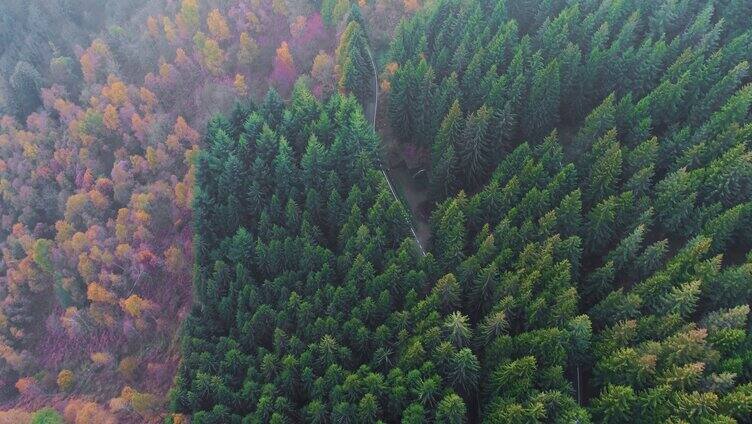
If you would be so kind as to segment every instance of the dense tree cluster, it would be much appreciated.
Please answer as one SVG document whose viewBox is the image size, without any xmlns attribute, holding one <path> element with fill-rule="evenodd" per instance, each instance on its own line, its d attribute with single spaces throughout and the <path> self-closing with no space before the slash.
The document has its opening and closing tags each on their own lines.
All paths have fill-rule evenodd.
<svg viewBox="0 0 752 424">
<path fill-rule="evenodd" d="M 171 338 L 178 326 L 175 318 L 190 300 L 190 206 L 192 179 L 190 161 L 200 137 L 184 120 L 159 109 L 150 89 L 128 85 L 113 75 L 92 94 L 89 106 L 78 107 L 58 88 L 42 90 L 45 112 L 30 114 L 25 127 L 8 117 L 0 121 L 0 214 L 2 221 L 0 228 L 0 298 L 0 376 L 3 401 L 35 402 L 56 393 L 89 392 L 108 400 L 119 392 L 124 384 L 132 384 L 144 391 L 166 391 L 175 363 L 165 346 L 161 352 L 144 350 L 144 346 L 156 346 Z"/>
<path fill-rule="evenodd" d="M 455 420 L 462 418 L 467 407 L 461 395 L 477 385 L 478 358 L 469 349 L 468 318 L 460 314 L 450 315 L 459 287 L 447 278 L 440 289 L 429 291 L 437 279 L 437 265 L 431 256 L 423 257 L 406 232 L 404 209 L 391 195 L 381 174 L 373 167 L 378 141 L 354 98 L 337 96 L 319 104 L 303 84 L 296 85 L 289 107 L 282 108 L 271 94 L 258 108 L 250 108 L 241 120 L 217 118 L 208 125 L 207 149 L 197 157 L 194 242 L 196 257 L 194 281 L 196 304 L 185 326 L 183 357 L 172 398 L 176 411 L 192 413 L 194 422 L 355 422 L 396 421 L 409 415 L 415 423 L 428 418 Z"/>
<path fill-rule="evenodd" d="M 161 421 L 168 403 L 170 423 L 534 423 L 748 423 L 752 414 L 752 237 L 752 79 L 752 3 L 740 0 L 432 0 L 367 0 L 189 0 L 167 1 L 11 0 L 0 4 L 0 227 L 0 404 L 0 423 L 100 423 Z M 380 141 L 363 109 L 373 112 L 374 64 L 380 64 L 387 122 L 403 148 L 429 169 L 431 246 L 424 256 L 407 226 L 412 219 L 381 171 Z"/>
<path fill-rule="evenodd" d="M 300 107 L 310 95 L 299 85 L 288 108 L 274 117 L 266 104 L 251 111 L 243 126 L 218 119 L 209 127 L 211 149 L 202 155 L 197 173 L 195 308 L 187 323 L 183 360 L 172 405 L 198 422 L 610 422 L 748 422 L 752 411 L 752 340 L 749 329 L 752 191 L 751 119 L 752 91 L 747 75 L 752 35 L 745 4 L 691 2 L 467 2 L 443 0 L 401 25 L 391 49 L 392 64 L 387 65 L 390 124 L 404 141 L 431 151 L 431 191 L 439 202 L 431 217 L 433 250 L 423 259 L 404 241 L 405 225 L 384 218 L 388 196 L 373 174 L 374 136 L 352 130 L 365 126 L 350 100 L 336 97 L 323 105 Z M 343 144 L 352 135 L 364 142 Z"/>
<path fill-rule="evenodd" d="M 390 119 L 398 135 L 433 152 L 431 189 L 440 203 L 432 217 L 434 252 L 442 274 L 454 274 L 461 293 L 459 307 L 475 337 L 472 350 L 481 359 L 477 409 L 467 415 L 489 422 L 748 422 L 751 411 L 752 341 L 749 336 L 750 258 L 749 220 L 752 161 L 750 153 L 752 92 L 747 73 L 752 56 L 748 4 L 739 2 L 463 2 L 447 0 L 404 24 L 396 36 L 391 55 L 398 66 L 390 81 Z"/>
<path fill-rule="evenodd" d="M 41 79 L 49 83 L 74 83 L 79 71 L 73 66 L 78 45 L 88 45 L 99 32 L 114 24 L 125 22 L 145 6 L 146 0 L 8 0 L 0 3 L 0 114 L 12 114 L 23 119 L 41 105 L 40 97 Z"/>
<path fill-rule="evenodd" d="M 501 159 L 523 140 L 537 145 L 555 128 L 559 128 L 563 143 L 579 153 L 587 151 L 588 146 L 573 145 L 572 134 L 589 112 L 613 92 L 617 109 L 634 102 L 639 112 L 651 116 L 649 124 L 618 110 L 619 129 L 630 128 L 631 134 L 620 131 L 620 135 L 638 143 L 650 129 L 656 136 L 664 134 L 670 124 L 682 118 L 684 105 L 695 105 L 687 117 L 694 127 L 700 124 L 731 95 L 747 75 L 750 55 L 749 2 L 667 1 L 631 1 L 615 3 L 594 1 L 475 1 L 441 0 L 429 9 L 402 23 L 392 43 L 391 58 L 395 70 L 389 78 L 390 98 L 390 122 L 401 139 L 429 152 L 431 175 L 437 200 L 462 188 L 476 190 L 485 182 Z"/>
<path fill-rule="evenodd" d="M 70 423 L 134 422 L 155 421 L 165 408 L 165 395 L 172 382 L 178 359 L 177 329 L 190 308 L 192 254 L 191 209 L 194 157 L 203 137 L 192 128 L 202 128 L 215 111 L 230 112 L 236 101 L 263 97 L 271 85 L 280 94 L 267 101 L 274 128 L 282 121 L 283 98 L 289 98 L 295 80 L 305 78 L 315 96 L 322 99 L 337 91 L 339 78 L 335 47 L 341 34 L 340 22 L 324 23 L 318 2 L 265 0 L 95 1 L 84 0 L 20 1 L 0 1 L 0 116 L 0 139 L 0 401 L 2 409 L 54 406 Z M 10 422 L 26 424 L 33 416 L 15 409 L 8 412 Z M 378 17 L 373 5 L 364 5 L 365 18 L 358 20 L 364 26 Z M 307 138 L 295 140 L 298 148 L 307 144 Z M 350 82 L 343 90 L 358 88 Z"/>
<path fill-rule="evenodd" d="M 662 178 L 649 190 L 634 188 L 645 170 L 634 163 L 655 167 L 657 145 L 653 138 L 630 149 L 614 140 L 615 131 L 607 130 L 590 150 L 592 167 L 601 166 L 609 172 L 579 172 L 575 165 L 567 162 L 555 134 L 535 148 L 523 143 L 502 162 L 485 188 L 474 196 L 459 195 L 442 203 L 434 215 L 435 256 L 444 270 L 455 270 L 463 296 L 462 311 L 469 316 L 472 327 L 481 334 L 476 348 L 482 364 L 479 415 L 506 423 L 525 418 L 543 421 L 561 418 L 570 411 L 560 405 L 588 399 L 594 422 L 659 422 L 669 419 L 746 419 L 752 406 L 748 399 L 752 352 L 747 323 L 750 299 L 747 251 L 752 245 L 745 230 L 750 208 L 749 192 L 737 191 L 724 202 L 709 193 L 737 178 L 744 185 L 749 183 L 751 162 L 738 126 L 732 125 L 734 144 L 691 167 L 686 165 Z M 606 175 L 618 175 L 610 191 L 588 199 L 587 193 Z M 691 208 L 691 214 L 681 219 L 681 208 Z"/>
</svg>

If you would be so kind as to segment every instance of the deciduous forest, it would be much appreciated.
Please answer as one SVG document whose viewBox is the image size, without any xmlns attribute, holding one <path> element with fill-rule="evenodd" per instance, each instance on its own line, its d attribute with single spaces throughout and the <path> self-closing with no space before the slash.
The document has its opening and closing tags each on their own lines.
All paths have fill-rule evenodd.
<svg viewBox="0 0 752 424">
<path fill-rule="evenodd" d="M 476 423 L 752 423 L 752 79 L 752 2 L 740 0 L 7 0 L 0 3 L 0 423 L 27 424 Z"/>
</svg>

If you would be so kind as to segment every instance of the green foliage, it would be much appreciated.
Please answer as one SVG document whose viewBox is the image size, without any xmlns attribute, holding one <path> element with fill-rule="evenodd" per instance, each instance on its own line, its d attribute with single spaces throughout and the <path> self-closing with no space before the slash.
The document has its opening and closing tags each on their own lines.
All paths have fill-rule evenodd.
<svg viewBox="0 0 752 424">
<path fill-rule="evenodd" d="M 19 61 L 16 65 L 10 77 L 9 82 L 11 101 L 15 109 L 17 117 L 22 120 L 31 113 L 35 111 L 41 104 L 41 98 L 42 78 L 38 71 L 29 63 L 24 61 Z"/>
<path fill-rule="evenodd" d="M 61 415 L 55 410 L 51 408 L 44 408 L 37 411 L 32 415 L 31 424 L 63 424 L 63 419 Z"/>
<path fill-rule="evenodd" d="M 434 108 L 440 109 L 443 105 L 435 105 L 437 89 L 435 79 L 435 73 L 424 59 L 417 59 L 401 65 L 392 78 L 389 108 L 389 116 L 391 124 L 395 131 L 404 141 L 428 147 L 439 124 L 440 114 L 438 118 Z"/>
<path fill-rule="evenodd" d="M 431 216 L 433 251 L 444 276 L 434 290 L 448 314 L 444 330 L 453 342 L 445 352 L 455 356 L 471 333 L 480 366 L 478 410 L 469 412 L 491 422 L 567 422 L 565 416 L 600 422 L 728 421 L 739 414 L 721 406 L 723 397 L 735 399 L 741 412 L 747 405 L 734 390 L 749 381 L 747 315 L 750 241 L 740 223 L 747 218 L 749 194 L 750 86 L 744 85 L 752 50 L 739 44 L 752 37 L 748 24 L 744 29 L 728 27 L 725 16 L 738 5 L 695 2 L 464 2 L 444 0 L 400 26 L 391 50 L 400 70 L 392 76 L 391 123 L 406 143 L 417 139 L 431 148 L 431 191 L 439 203 Z M 459 80 L 451 108 L 443 103 L 436 88 L 451 80 Z M 414 101 L 427 93 L 438 100 L 429 110 Z M 430 86 L 405 81 L 429 74 Z M 423 33 L 426 47 L 412 48 L 407 41 L 419 39 Z M 579 407 L 575 399 L 590 396 L 588 409 Z M 442 116 L 429 126 L 417 116 Z M 558 401 L 540 399 L 555 392 Z M 458 394 L 467 389 L 455 384 Z"/>
<path fill-rule="evenodd" d="M 355 19 L 351 11 L 351 19 L 341 37 L 337 52 L 337 64 L 339 68 L 339 87 L 341 91 L 355 94 L 361 102 L 369 101 L 374 94 L 375 72 L 365 33 L 361 22 Z"/>
<path fill-rule="evenodd" d="M 294 420 L 300 410 L 310 422 L 376 422 L 421 421 L 429 412 L 417 408 L 427 402 L 434 406 L 451 384 L 469 395 L 477 386 L 480 364 L 468 346 L 472 341 L 466 317 L 453 315 L 457 325 L 444 324 L 439 304 L 459 304 L 459 287 L 447 279 L 445 292 L 422 298 L 415 296 L 437 283 L 428 258 L 422 259 L 405 226 L 404 214 L 375 167 L 377 139 L 365 121 L 356 98 L 335 96 L 325 103 L 312 102 L 306 87 L 298 84 L 280 122 L 271 125 L 277 115 L 272 93 L 259 113 L 250 109 L 240 136 L 230 136 L 225 118 L 217 117 L 208 124 L 208 148 L 197 157 L 194 208 L 196 267 L 195 280 L 196 307 L 185 325 L 182 362 L 171 398 L 174 410 L 192 414 L 195 422 L 233 422 L 240 419 L 265 422 Z M 445 367 L 436 367 L 446 358 L 438 348 L 443 341 L 459 347 Z M 452 399 L 446 411 L 451 422 L 466 415 Z M 293 140 L 308 140 L 307 145 L 287 143 Z"/>
<path fill-rule="evenodd" d="M 399 26 L 391 47 L 391 59 L 400 66 L 391 78 L 390 111 L 391 122 L 402 141 L 432 147 L 438 153 L 446 151 L 446 142 L 439 132 L 440 123 L 455 99 L 468 114 L 486 106 L 494 118 L 487 141 L 488 151 L 484 157 L 492 169 L 510 148 L 522 141 L 538 144 L 556 127 L 577 135 L 571 141 L 568 134 L 564 143 L 574 142 L 580 153 L 586 153 L 593 142 L 615 127 L 622 144 L 630 146 L 643 141 L 651 127 L 658 132 L 668 130 L 672 123 L 683 118 L 678 108 L 686 108 L 685 121 L 698 127 L 724 105 L 745 80 L 749 65 L 749 48 L 739 46 L 749 40 L 749 32 L 728 26 L 728 12 L 738 8 L 735 2 L 710 7 L 700 1 L 677 2 L 640 0 L 616 5 L 582 1 L 566 2 L 531 1 L 510 5 L 505 2 L 471 3 L 443 0 Z M 430 165 L 434 174 L 446 176 L 449 160 L 473 176 L 456 189 L 477 189 L 489 169 L 478 167 L 469 171 L 461 163 L 461 152 L 455 147 L 454 157 L 434 153 Z M 439 87 L 451 86 L 457 81 L 451 97 L 445 98 Z M 585 119 L 588 111 L 600 106 L 595 112 Z M 422 98 L 434 99 L 428 105 Z M 459 142 L 467 143 L 472 135 Z"/>
<path fill-rule="evenodd" d="M 437 202 L 431 216 L 432 252 L 421 258 L 408 238 L 400 205 L 394 201 L 374 167 L 379 144 L 353 97 L 336 97 L 318 104 L 298 85 L 287 109 L 272 92 L 258 112 L 250 111 L 241 135 L 232 134 L 220 118 L 209 125 L 208 147 L 197 159 L 195 201 L 196 307 L 187 322 L 183 358 L 172 400 L 176 409 L 207 420 L 346 422 L 599 422 L 749 422 L 752 349 L 748 323 L 752 258 L 747 226 L 752 198 L 751 114 L 752 85 L 746 85 L 752 25 L 733 14 L 745 9 L 739 2 L 663 1 L 568 1 L 470 2 L 441 0 L 399 25 L 389 57 L 398 64 L 389 80 L 389 120 L 400 140 L 431 152 L 430 192 Z M 357 94 L 361 58 L 366 41 L 355 16 L 343 34 L 338 59 L 346 90 Z M 336 8 L 334 2 L 324 2 L 327 20 Z"/>
</svg>

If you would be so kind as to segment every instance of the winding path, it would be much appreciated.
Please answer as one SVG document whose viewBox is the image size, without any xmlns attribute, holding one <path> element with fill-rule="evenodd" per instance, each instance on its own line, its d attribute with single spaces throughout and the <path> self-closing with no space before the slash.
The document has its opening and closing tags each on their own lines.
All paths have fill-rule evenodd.
<svg viewBox="0 0 752 424">
<path fill-rule="evenodd" d="M 373 101 L 366 105 L 365 110 L 366 114 L 370 119 L 374 132 L 378 132 L 376 125 L 376 118 L 378 110 L 379 90 L 377 69 L 369 46 L 366 46 L 366 50 L 368 54 L 373 70 L 373 83 L 372 87 L 373 91 Z M 407 211 L 411 210 L 405 206 L 397 195 L 390 179 L 384 168 L 382 161 L 379 158 L 378 165 L 380 170 L 385 179 L 394 198 Z M 426 255 L 423 245 L 420 240 L 412 224 L 408 219 L 407 223 L 414 239 L 420 250 L 422 255 Z"/>
</svg>

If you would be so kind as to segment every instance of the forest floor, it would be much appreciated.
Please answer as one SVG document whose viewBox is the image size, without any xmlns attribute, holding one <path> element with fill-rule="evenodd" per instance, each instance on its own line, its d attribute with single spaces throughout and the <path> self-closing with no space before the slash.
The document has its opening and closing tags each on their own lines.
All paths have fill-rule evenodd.
<svg viewBox="0 0 752 424">
<path fill-rule="evenodd" d="M 417 178 L 414 172 L 408 168 L 398 155 L 394 154 L 398 146 L 384 113 L 379 109 L 380 103 L 380 94 L 377 70 L 369 48 L 368 52 L 374 69 L 373 88 L 373 95 L 370 102 L 365 106 L 366 117 L 372 124 L 375 130 L 380 137 L 383 149 L 386 153 L 386 164 L 380 164 L 381 169 L 395 197 L 402 203 L 407 203 L 406 207 L 411 215 L 409 224 L 413 236 L 424 254 L 430 245 L 430 227 L 429 223 L 430 209 L 428 205 L 428 186 L 424 174 L 422 179 Z"/>
<path fill-rule="evenodd" d="M 430 247 L 431 232 L 429 222 L 432 207 L 430 198 L 426 170 L 409 167 L 401 150 L 401 145 L 393 133 L 385 113 L 381 112 L 376 121 L 376 130 L 380 137 L 385 159 L 385 171 L 389 176 L 400 198 L 406 205 L 411 213 L 412 223 L 418 239 L 426 250 Z"/>
<path fill-rule="evenodd" d="M 421 180 L 416 179 L 413 171 L 403 165 L 392 168 L 388 168 L 387 172 L 403 198 L 407 203 L 412 214 L 413 224 L 416 234 L 421 243 L 424 248 L 428 249 L 430 245 L 430 238 L 431 234 L 429 222 L 430 214 L 430 208 L 426 207 L 429 201 L 428 188 L 425 179 Z"/>
</svg>

